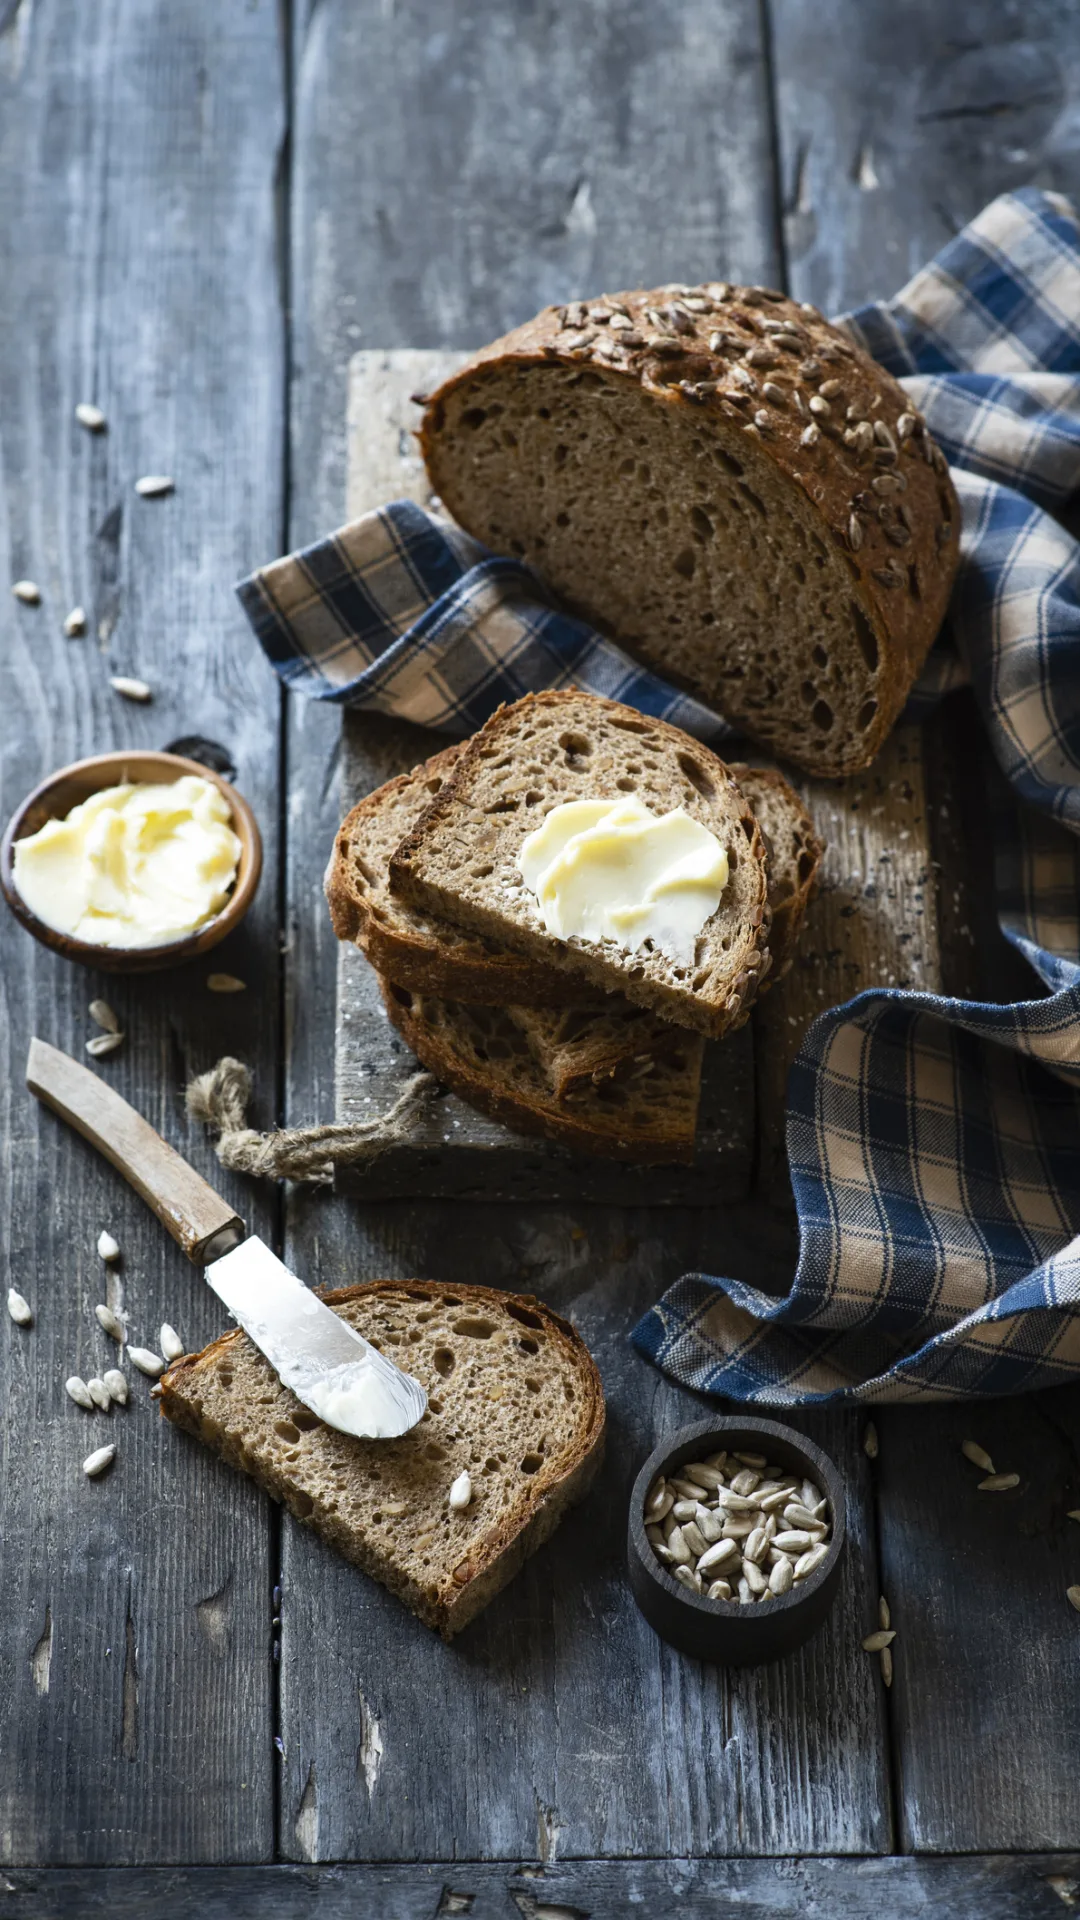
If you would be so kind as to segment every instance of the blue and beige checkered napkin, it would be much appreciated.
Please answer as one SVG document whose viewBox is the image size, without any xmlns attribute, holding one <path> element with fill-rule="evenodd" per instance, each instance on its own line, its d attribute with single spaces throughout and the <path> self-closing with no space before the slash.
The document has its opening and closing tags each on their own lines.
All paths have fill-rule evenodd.
<svg viewBox="0 0 1080 1920">
<path fill-rule="evenodd" d="M 970 678 L 998 764 L 1013 789 L 995 829 L 1001 926 L 1049 991 L 1012 1007 L 876 988 L 819 1017 L 805 1037 L 789 1082 L 787 1145 L 801 1233 L 797 1269 L 789 1295 L 778 1301 L 743 1283 L 693 1273 L 676 1282 L 634 1331 L 636 1345 L 679 1381 L 699 1389 L 776 1405 L 845 1397 L 873 1402 L 1005 1394 L 1080 1377 L 1080 847 L 1080 548 L 1051 516 L 1080 485 L 1080 227 L 1071 205 L 1056 195 L 1027 191 L 997 199 L 891 302 L 863 308 L 844 324 L 901 380 L 949 458 L 963 513 L 962 554 L 946 642 L 936 648 L 917 692 L 923 700 Z M 258 637 L 286 683 L 314 696 L 395 714 L 455 733 L 474 730 L 500 701 L 571 681 L 664 717 L 706 740 L 722 740 L 724 724 L 551 604 L 532 575 L 402 501 L 251 577 L 239 591 Z"/>
</svg>

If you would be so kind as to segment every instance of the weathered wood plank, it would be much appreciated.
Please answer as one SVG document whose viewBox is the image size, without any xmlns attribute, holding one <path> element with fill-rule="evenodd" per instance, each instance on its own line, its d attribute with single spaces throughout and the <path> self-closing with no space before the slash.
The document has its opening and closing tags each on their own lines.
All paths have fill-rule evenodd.
<svg viewBox="0 0 1080 1920">
<path fill-rule="evenodd" d="M 1080 1855 L 1054 1854 L 930 1859 L 734 1861 L 675 1858 L 668 1861 L 576 1861 L 544 1869 L 463 1862 L 457 1865 L 288 1867 L 60 1872 L 8 1874 L 2 1910 L 14 1920 L 127 1920 L 166 1900 L 172 1920 L 375 1920 L 435 1920 L 455 1914 L 483 1920 L 622 1920 L 630 1912 L 652 1917 L 677 1912 L 681 1920 L 789 1920 L 819 1912 L 834 1920 L 917 1920 L 947 1914 L 950 1920 L 1053 1920 L 1075 1906 L 1080 1887 Z"/>
<path fill-rule="evenodd" d="M 901 1846 L 944 1850 L 1069 1844 L 1075 1835 L 1075 1805 L 1066 1788 L 1077 1734 L 1067 1671 L 1075 1636 L 1063 1590 L 1080 1567 L 1063 1513 L 1074 1501 L 1080 1397 L 1070 1390 L 977 1409 L 884 1410 L 880 1415 L 880 1533 L 886 1589 L 899 1633 L 891 1708 L 897 1737 Z M 773 0 L 774 44 L 792 281 L 797 291 L 831 311 L 892 290 L 992 195 L 1031 180 L 1075 191 L 1080 184 L 1075 147 L 1061 134 L 1076 112 L 1077 76 L 1060 55 L 1077 30 L 1076 0 L 1036 0 L 1019 25 L 985 0 L 966 0 L 945 17 L 925 0 L 905 10 L 902 31 L 886 10 L 851 4 L 831 11 L 828 28 L 792 0 Z M 997 998 L 1023 990 L 1023 976 L 994 932 L 982 768 L 971 735 L 969 709 L 950 707 L 930 728 L 934 757 L 930 785 L 947 985 L 956 991 Z M 978 1495 L 957 1448 L 966 1435 L 982 1439 L 1002 1468 L 1015 1466 L 1024 1478 L 1017 1495 Z"/>
<path fill-rule="evenodd" d="M 280 1844 L 292 1858 L 533 1857 L 562 1853 L 880 1851 L 890 1844 L 880 1694 L 856 1643 L 876 1591 L 872 1540 L 859 1503 L 847 1601 L 817 1647 L 772 1672 L 732 1677 L 697 1669 L 662 1651 L 632 1609 L 622 1571 L 625 1492 L 651 1437 L 701 1405 L 652 1373 L 625 1341 L 636 1312 L 688 1266 L 780 1276 L 790 1256 L 786 1230 L 742 1209 L 645 1211 L 430 1203 L 364 1205 L 300 1195 L 289 1200 L 289 1248 L 310 1279 L 421 1271 L 534 1288 L 573 1315 L 598 1353 L 609 1398 L 613 1435 L 604 1485 L 476 1626 L 447 1651 L 384 1596 L 286 1523 Z M 298 25 L 293 277 L 296 361 L 292 541 L 314 538 L 343 517 L 346 363 L 358 346 L 469 346 L 573 291 L 730 271 L 776 282 L 769 124 L 757 17 L 741 7 L 604 6 L 513 14 L 485 3 L 445 37 L 427 6 L 383 10 L 328 0 Z M 288 1066 L 290 1119 L 331 1113 L 333 940 L 315 888 L 337 823 L 336 720 L 295 705 L 290 717 L 290 971 L 297 1002 Z M 854 1469 L 850 1423 L 836 1418 L 813 1425 Z"/>
<path fill-rule="evenodd" d="M 223 1180 L 206 1142 L 188 1136 L 178 1095 L 188 1072 L 232 1044 L 272 1079 L 277 1030 L 276 817 L 278 699 L 232 601 L 231 583 L 280 539 L 282 322 L 274 254 L 274 167 L 283 125 L 281 50 L 270 0 L 229 18 L 198 0 L 122 0 L 106 10 L 59 1 L 0 9 L 0 463 L 0 581 L 29 574 L 42 586 L 42 607 L 22 608 L 0 589 L 0 700 L 4 815 L 54 766 L 108 746 L 160 746 L 197 731 L 223 744 L 266 835 L 267 877 L 248 924 L 219 958 L 251 984 L 226 1007 L 205 992 L 205 964 L 177 974 L 114 980 L 65 963 L 37 947 L 6 914 L 0 933 L 4 1232 L 0 1286 L 17 1283 L 37 1309 L 32 1331 L 0 1331 L 0 1538 L 0 1858 L 14 1862 L 259 1861 L 272 1850 L 268 1517 L 254 1489 L 164 1427 L 137 1374 L 128 1411 L 90 1418 L 63 1394 L 66 1375 L 99 1371 L 116 1357 L 92 1313 L 107 1290 L 95 1238 L 108 1225 L 125 1250 L 112 1300 L 125 1303 L 135 1336 L 152 1347 L 165 1317 L 195 1346 L 222 1329 L 221 1309 L 142 1204 L 84 1144 L 32 1101 L 22 1083 L 31 1032 L 81 1055 L 95 992 L 113 1003 L 129 1038 L 100 1071 L 225 1188 L 246 1217 L 272 1232 L 275 1200 Z M 154 685 L 153 704 L 134 708 L 108 690 L 112 673 L 136 673 Z M 79 1462 L 109 1435 L 119 1445 L 109 1477 L 88 1483 Z M 132 489 L 138 474 L 173 474 L 175 497 L 143 502 Z M 72 417 L 84 398 L 104 406 L 109 431 L 92 437 Z M 77 601 L 90 615 L 90 637 L 66 641 L 61 622 Z"/>
</svg>

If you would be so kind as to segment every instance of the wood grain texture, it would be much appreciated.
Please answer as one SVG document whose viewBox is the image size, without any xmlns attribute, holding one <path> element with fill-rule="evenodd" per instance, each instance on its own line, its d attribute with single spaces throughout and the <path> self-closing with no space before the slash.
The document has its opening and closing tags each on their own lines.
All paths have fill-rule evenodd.
<svg viewBox="0 0 1080 1920">
<path fill-rule="evenodd" d="M 26 608 L 0 590 L 0 701 L 4 814 L 53 768 L 96 749 L 161 747 L 196 732 L 222 743 L 265 834 L 269 874 L 247 924 L 213 959 L 250 983 L 227 1006 L 204 990 L 206 963 L 169 975 L 105 979 L 46 952 L 3 916 L 0 1021 L 3 1233 L 0 1285 L 16 1284 L 34 1303 L 33 1329 L 0 1329 L 0 1538 L 0 1858 L 13 1862 L 260 1860 L 272 1849 L 268 1509 L 253 1489 L 163 1426 L 138 1374 L 128 1409 L 90 1417 L 63 1394 L 66 1375 L 100 1372 L 117 1358 L 92 1313 L 103 1297 L 128 1310 L 133 1340 L 152 1347 L 166 1317 L 193 1346 L 221 1330 L 222 1310 L 137 1197 L 97 1155 L 27 1094 L 22 1077 L 32 1031 L 81 1056 L 95 993 L 112 1003 L 128 1038 L 100 1070 L 172 1142 L 210 1173 L 209 1144 L 187 1132 L 179 1096 L 186 1077 L 231 1045 L 273 1080 L 277 1036 L 276 815 L 279 700 L 232 600 L 231 583 L 280 541 L 282 326 L 274 252 L 273 179 L 284 108 L 276 12 L 269 0 L 230 16 L 197 0 L 118 0 L 103 9 L 58 1 L 0 9 L 0 581 L 37 579 L 43 604 Z M 273 1232 L 275 1201 L 221 1177 L 225 1193 L 265 1233 Z M 107 686 L 115 673 L 139 675 L 154 687 L 150 705 L 124 703 Z M 79 1463 L 108 1437 L 119 1450 L 110 1475 L 90 1483 Z M 94 1249 L 103 1226 L 121 1242 L 124 1262 L 108 1279 Z M 173 497 L 141 500 L 133 482 L 148 471 L 175 477 Z M 72 417 L 82 399 L 104 407 L 108 431 L 89 435 Z M 89 636 L 67 641 L 61 623 L 76 602 L 88 609 Z"/>
<path fill-rule="evenodd" d="M 749 1676 L 698 1670 L 660 1648 L 631 1605 L 622 1569 L 626 1493 L 651 1439 L 700 1407 L 635 1357 L 625 1338 L 638 1312 L 687 1267 L 781 1276 L 791 1259 L 788 1228 L 739 1209 L 657 1211 L 433 1202 L 366 1204 L 295 1194 L 288 1203 L 290 1257 L 311 1280 L 413 1272 L 532 1288 L 572 1317 L 599 1357 L 613 1434 L 603 1485 L 448 1656 L 391 1601 L 285 1522 L 280 1847 L 291 1858 L 526 1858 L 635 1852 L 881 1851 L 891 1844 L 881 1698 L 857 1644 L 876 1578 L 867 1506 L 859 1505 L 850 1591 L 824 1637 L 790 1664 Z M 340 522 L 345 501 L 346 362 L 358 347 L 469 347 L 571 292 L 729 271 L 776 282 L 769 113 L 758 15 L 740 7 L 643 7 L 620 0 L 583 10 L 545 6 L 521 15 L 489 2 L 439 22 L 416 0 L 390 10 L 329 0 L 297 21 L 294 237 L 293 545 Z M 337 720 L 295 702 L 290 712 L 290 975 L 296 990 L 288 1069 L 289 1121 L 330 1114 L 333 935 L 315 892 L 338 820 Z M 851 1423 L 832 1417 L 812 1429 L 854 1466 Z"/>
<path fill-rule="evenodd" d="M 886 1589 L 899 1633 L 890 1706 L 896 1744 L 901 1846 L 942 1851 L 1068 1845 L 1076 1837 L 1075 1803 L 1063 1787 L 1072 1767 L 1076 1730 L 1071 1688 L 1064 1677 L 1077 1637 L 1062 1589 L 1080 1574 L 1080 1542 L 1060 1516 L 1074 1501 L 1080 1396 L 1070 1389 L 979 1409 L 882 1410 L 875 1418 L 881 1440 L 879 1526 Z M 1020 15 L 980 0 L 963 0 L 945 16 L 923 0 L 905 9 L 902 26 L 886 9 L 844 3 L 822 21 L 792 0 L 772 0 L 773 40 L 792 283 L 829 311 L 890 293 L 995 193 L 1032 181 L 1077 192 L 1080 180 L 1075 128 L 1080 74 L 1067 51 L 1076 40 L 1078 8 L 1039 0 Z M 929 794 L 947 984 L 955 991 L 1000 999 L 1036 990 L 993 926 L 983 753 L 968 704 L 951 701 L 928 729 L 922 786 Z M 967 1435 L 982 1440 L 1002 1468 L 1015 1467 L 1024 1477 L 1018 1495 L 978 1495 L 957 1448 Z"/>
<path fill-rule="evenodd" d="M 288 1867 L 63 1872 L 9 1873 L 3 1910 L 17 1920 L 132 1920 L 165 1900 L 173 1920 L 375 1920 L 440 1920 L 468 1914 L 472 1920 L 624 1920 L 628 1912 L 656 1918 L 677 1912 L 680 1920 L 800 1920 L 808 1914 L 834 1920 L 938 1920 L 1059 1920 L 1063 1911 L 1074 1910 L 1080 1887 L 1080 1855 L 1052 1854 L 1017 1859 L 1002 1855 L 947 1859 L 730 1861 L 680 1859 L 634 1862 L 583 1860 L 543 1869 L 463 1862 L 455 1865 Z"/>
</svg>

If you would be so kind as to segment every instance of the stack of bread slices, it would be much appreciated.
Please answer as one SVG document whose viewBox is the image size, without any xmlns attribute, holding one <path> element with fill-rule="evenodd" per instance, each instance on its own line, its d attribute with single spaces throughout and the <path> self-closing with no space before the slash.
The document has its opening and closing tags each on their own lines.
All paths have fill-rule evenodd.
<svg viewBox="0 0 1080 1920">
<path fill-rule="evenodd" d="M 705 1041 L 722 1039 L 745 1021 L 755 998 L 789 968 L 823 848 L 797 795 L 774 768 L 729 766 L 678 728 L 592 694 L 561 691 L 532 695 L 495 713 L 481 731 L 377 789 L 352 809 L 338 832 L 325 884 L 335 933 L 358 946 L 376 970 L 388 1015 L 421 1062 L 472 1106 L 521 1131 L 539 1133 L 583 1152 L 652 1164 L 692 1159 Z M 657 817 L 680 808 L 714 834 L 727 855 L 729 872 L 719 905 L 696 936 L 692 965 L 678 965 L 660 948 L 551 934 L 518 866 L 522 844 L 554 808 L 570 800 L 621 800 L 632 793 Z"/>
</svg>

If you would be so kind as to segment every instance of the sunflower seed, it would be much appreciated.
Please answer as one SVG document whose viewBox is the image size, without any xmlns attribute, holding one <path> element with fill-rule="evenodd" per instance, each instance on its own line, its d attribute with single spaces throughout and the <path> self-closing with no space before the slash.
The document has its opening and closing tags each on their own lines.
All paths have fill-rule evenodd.
<svg viewBox="0 0 1080 1920">
<path fill-rule="evenodd" d="M 126 1378 L 122 1371 L 116 1367 L 106 1371 L 101 1378 L 112 1400 L 120 1405 L 126 1405 L 128 1400 L 128 1386 Z"/>
<path fill-rule="evenodd" d="M 1080 1585 L 1072 1585 L 1066 1589 L 1066 1596 L 1072 1606 L 1078 1611 L 1080 1611 Z"/>
<path fill-rule="evenodd" d="M 822 396 L 829 401 L 841 396 L 841 382 L 835 378 L 830 378 L 822 383 L 819 390 Z"/>
<path fill-rule="evenodd" d="M 914 414 L 904 412 L 898 419 L 896 425 L 897 436 L 901 442 L 907 441 L 915 431 L 916 421 Z"/>
<path fill-rule="evenodd" d="M 755 1562 L 744 1557 L 742 1574 L 755 1598 L 767 1591 L 768 1587 L 768 1581 L 761 1569 Z"/>
<path fill-rule="evenodd" d="M 706 1597 L 711 1600 L 718 1600 L 731 1601 L 731 1586 L 725 1579 L 717 1579 L 707 1589 Z"/>
<path fill-rule="evenodd" d="M 140 703 L 146 703 L 152 700 L 152 689 L 149 684 L 139 679 L 126 676 L 111 676 L 109 682 L 111 688 L 123 698 Z"/>
<path fill-rule="evenodd" d="M 225 973 L 213 973 L 207 977 L 206 985 L 211 992 L 223 994 L 231 994 L 246 991 L 246 982 L 233 975 Z"/>
<path fill-rule="evenodd" d="M 730 1483 L 731 1491 L 737 1495 L 747 1497 L 754 1493 L 761 1483 L 761 1474 L 757 1471 L 748 1468 L 744 1468 L 733 1477 Z"/>
<path fill-rule="evenodd" d="M 792 1498 L 794 1490 L 790 1485 L 767 1494 L 760 1492 L 757 1503 L 760 1510 L 766 1513 L 771 1514 L 787 1505 Z"/>
<path fill-rule="evenodd" d="M 64 619 L 63 628 L 65 636 L 69 638 L 80 637 L 85 634 L 87 626 L 87 616 L 82 606 L 75 606 Z"/>
<path fill-rule="evenodd" d="M 799 1580 L 804 1579 L 820 1565 L 828 1555 L 829 1547 L 826 1543 L 822 1542 L 813 1546 L 796 1561 L 794 1567 L 794 1579 Z"/>
<path fill-rule="evenodd" d="M 11 591 L 15 598 L 24 604 L 32 606 L 40 605 L 41 593 L 39 587 L 34 581 L 27 579 L 19 579 L 13 583 Z"/>
<path fill-rule="evenodd" d="M 799 1502 L 793 1502 L 784 1508 L 783 1518 L 794 1528 L 804 1528 L 814 1531 L 820 1528 L 820 1523 L 814 1511 L 804 1506 Z"/>
<path fill-rule="evenodd" d="M 123 1044 L 124 1034 L 117 1032 L 105 1032 L 92 1037 L 85 1042 L 85 1051 L 94 1058 L 104 1057 L 116 1051 Z"/>
<path fill-rule="evenodd" d="M 71 1399 L 79 1406 L 92 1411 L 94 1406 L 93 1400 L 89 1393 L 86 1383 L 79 1376 L 70 1376 L 65 1383 L 65 1389 Z"/>
<path fill-rule="evenodd" d="M 1066 1517 L 1075 1521 L 1080 1522 L 1080 1509 L 1073 1510 L 1069 1510 Z"/>
<path fill-rule="evenodd" d="M 676 1526 L 668 1536 L 667 1543 L 668 1548 L 676 1564 L 689 1565 L 693 1557 L 689 1546 L 686 1541 L 681 1527 Z"/>
<path fill-rule="evenodd" d="M 682 1528 L 683 1539 L 695 1561 L 700 1559 L 706 1552 L 708 1544 L 694 1521 L 685 1522 Z"/>
<path fill-rule="evenodd" d="M 160 1356 L 149 1350 L 138 1347 L 129 1347 L 127 1351 L 129 1360 L 144 1374 L 152 1378 L 157 1378 L 165 1369 L 165 1362 Z"/>
<path fill-rule="evenodd" d="M 880 1659 L 882 1679 L 884 1684 L 887 1688 L 891 1687 L 893 1678 L 893 1658 L 891 1648 L 886 1646 L 881 1652 Z"/>
<path fill-rule="evenodd" d="M 723 1539 L 715 1545 L 709 1547 L 699 1560 L 697 1569 L 703 1574 L 726 1568 L 731 1569 L 740 1558 L 738 1547 L 735 1541 L 728 1539 Z"/>
<path fill-rule="evenodd" d="M 787 394 L 785 390 L 773 382 L 765 381 L 762 386 L 762 396 L 773 405 L 783 407 L 787 404 Z"/>
<path fill-rule="evenodd" d="M 723 1524 L 719 1513 L 704 1508 L 699 1506 L 696 1518 L 696 1523 L 707 1544 L 711 1545 L 723 1538 Z"/>
<path fill-rule="evenodd" d="M 755 1518 L 747 1516 L 738 1515 L 727 1517 L 724 1522 L 723 1531 L 723 1537 L 737 1541 L 746 1540 L 755 1529 L 757 1522 Z"/>
<path fill-rule="evenodd" d="M 781 1556 L 773 1563 L 768 1581 L 769 1589 L 774 1596 L 781 1596 L 791 1590 L 794 1582 L 794 1569 L 791 1561 L 785 1556 Z"/>
<path fill-rule="evenodd" d="M 757 1527 L 747 1538 L 743 1547 L 743 1560 L 753 1563 L 759 1563 L 764 1558 L 770 1542 L 764 1527 Z"/>
<path fill-rule="evenodd" d="M 831 408 L 827 399 L 822 398 L 820 394 L 814 394 L 808 402 L 810 412 L 820 417 L 830 416 Z"/>
<path fill-rule="evenodd" d="M 86 1382 L 87 1390 L 94 1405 L 101 1411 L 109 1411 L 111 1404 L 111 1395 L 103 1379 L 94 1376 Z"/>
<path fill-rule="evenodd" d="M 703 1590 L 703 1583 L 700 1575 L 688 1566 L 679 1564 L 674 1568 L 674 1578 L 692 1592 L 700 1595 Z"/>
<path fill-rule="evenodd" d="M 812 1511 L 821 1502 L 822 1496 L 816 1485 L 808 1480 L 803 1480 L 799 1497 L 802 1505 Z"/>
<path fill-rule="evenodd" d="M 872 1459 L 877 1459 L 879 1452 L 879 1441 L 876 1427 L 873 1422 L 868 1422 L 864 1431 L 863 1442 L 863 1448 L 866 1455 Z"/>
<path fill-rule="evenodd" d="M 862 525 L 857 515 L 853 513 L 849 516 L 848 526 L 848 536 L 852 551 L 856 552 L 860 550 L 863 544 L 864 534 Z"/>
<path fill-rule="evenodd" d="M 891 1618 L 890 1609 L 884 1596 L 880 1596 L 878 1604 L 878 1623 L 880 1629 L 888 1629 L 891 1624 Z"/>
<path fill-rule="evenodd" d="M 120 1029 L 116 1014 L 106 1001 L 102 999 L 95 999 L 90 1003 L 88 1011 L 91 1017 L 99 1027 L 112 1034 L 118 1033 Z"/>
<path fill-rule="evenodd" d="M 123 1344 L 125 1337 L 125 1330 L 123 1322 L 114 1310 L 104 1302 L 95 1306 L 95 1314 L 99 1324 L 104 1331 L 119 1344 Z"/>
<path fill-rule="evenodd" d="M 889 1646 L 896 1637 L 895 1630 L 878 1630 L 865 1637 L 861 1643 L 863 1650 L 872 1653 L 877 1653 Z"/>
<path fill-rule="evenodd" d="M 706 1462 L 694 1462 L 681 1468 L 682 1473 L 687 1479 L 709 1491 L 715 1491 L 725 1485 L 723 1471 Z"/>
<path fill-rule="evenodd" d="M 739 1604 L 752 1604 L 755 1599 L 747 1577 L 744 1575 L 739 1578 L 737 1591 Z"/>
<path fill-rule="evenodd" d="M 108 1263 L 113 1263 L 119 1260 L 121 1250 L 119 1244 L 109 1232 L 102 1230 L 97 1241 L 97 1253 L 102 1260 Z"/>
<path fill-rule="evenodd" d="M 700 1502 L 694 1499 L 684 1497 L 676 1501 L 672 1510 L 675 1520 L 680 1524 L 685 1521 L 694 1519 L 697 1513 Z"/>
<path fill-rule="evenodd" d="M 820 428 L 812 421 L 804 430 L 800 437 L 801 444 L 808 447 L 815 446 L 821 437 Z"/>
<path fill-rule="evenodd" d="M 86 1457 L 82 1463 L 84 1474 L 90 1478 L 98 1477 L 112 1465 L 116 1455 L 116 1446 L 110 1444 L 96 1450 Z"/>
<path fill-rule="evenodd" d="M 655 1482 L 647 1497 L 645 1509 L 646 1520 L 659 1524 L 673 1508 L 675 1495 L 662 1478 Z"/>
<path fill-rule="evenodd" d="M 973 1440 L 965 1440 L 961 1446 L 961 1451 L 965 1458 L 985 1473 L 990 1474 L 995 1473 L 994 1463 L 986 1450 Z"/>
<path fill-rule="evenodd" d="M 775 1547 L 782 1551 L 802 1554 L 806 1552 L 815 1544 L 813 1535 L 804 1529 L 788 1529 L 777 1533 L 774 1542 Z"/>
<path fill-rule="evenodd" d="M 93 403 L 81 402 L 75 406 L 75 415 L 77 422 L 89 431 L 97 433 L 104 430 L 107 423 L 105 413 Z"/>
<path fill-rule="evenodd" d="M 135 490 L 138 495 L 144 498 L 153 498 L 162 497 L 169 494 L 174 490 L 175 482 L 171 477 L 163 475 L 147 475 L 135 480 Z"/>
<path fill-rule="evenodd" d="M 185 1351 L 185 1345 L 173 1327 L 168 1323 L 163 1323 L 160 1328 L 159 1335 L 159 1346 L 166 1361 L 171 1363 L 183 1355 Z"/>
<path fill-rule="evenodd" d="M 718 1490 L 717 1496 L 718 1504 L 732 1514 L 756 1514 L 760 1512 L 759 1502 L 754 1498 L 740 1493 L 733 1488 Z"/>
<path fill-rule="evenodd" d="M 645 1529 L 646 1537 L 655 1550 L 662 1548 L 666 1545 L 661 1527 L 656 1524 L 646 1524 Z"/>
<path fill-rule="evenodd" d="M 1013 1489 L 1020 1484 L 1020 1477 L 1017 1472 L 1000 1474 L 992 1474 L 978 1483 L 978 1491 L 1004 1491 Z"/>
<path fill-rule="evenodd" d="M 33 1315 L 31 1307 L 25 1297 L 14 1288 L 10 1288 L 8 1292 L 7 1301 L 8 1312 L 11 1319 L 17 1326 L 28 1327 L 33 1323 Z"/>
</svg>

